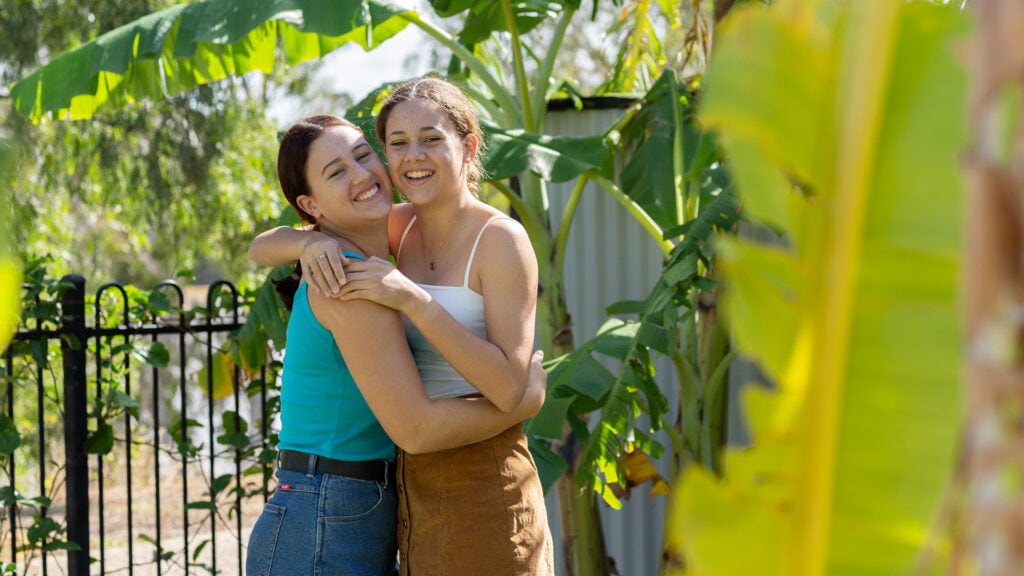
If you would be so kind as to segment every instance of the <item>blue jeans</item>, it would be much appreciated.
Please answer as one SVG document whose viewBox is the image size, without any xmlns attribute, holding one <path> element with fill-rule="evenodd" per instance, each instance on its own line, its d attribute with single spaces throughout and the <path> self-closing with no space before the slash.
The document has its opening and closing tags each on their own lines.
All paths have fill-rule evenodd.
<svg viewBox="0 0 1024 576">
<path fill-rule="evenodd" d="M 315 475 L 285 470 L 277 470 L 278 486 L 254 526 L 249 540 L 246 563 L 246 576 L 282 575 L 321 576 L 391 576 L 395 574 L 397 496 L 393 485 L 324 474 Z"/>
</svg>

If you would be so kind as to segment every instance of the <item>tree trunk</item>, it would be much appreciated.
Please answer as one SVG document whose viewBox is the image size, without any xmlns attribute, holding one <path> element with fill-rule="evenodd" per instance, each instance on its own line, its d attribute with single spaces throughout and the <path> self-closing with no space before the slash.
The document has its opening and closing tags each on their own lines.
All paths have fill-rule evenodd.
<svg viewBox="0 0 1024 576">
<path fill-rule="evenodd" d="M 968 544 L 957 548 L 969 550 L 980 575 L 998 576 L 1024 573 L 1024 509 L 1020 484 L 1008 484 L 1004 479 L 1024 476 L 1024 383 L 1024 272 L 1022 268 L 1024 207 L 1024 131 L 1020 122 L 1011 126 L 1009 121 L 1023 117 L 1024 52 L 1019 50 L 1019 40 L 1024 34 L 1024 5 L 1015 0 L 989 0 L 970 4 L 978 19 L 969 67 L 973 74 L 969 116 L 974 133 L 968 161 L 968 199 L 967 250 L 964 273 L 967 368 L 968 427 L 966 441 Z"/>
</svg>

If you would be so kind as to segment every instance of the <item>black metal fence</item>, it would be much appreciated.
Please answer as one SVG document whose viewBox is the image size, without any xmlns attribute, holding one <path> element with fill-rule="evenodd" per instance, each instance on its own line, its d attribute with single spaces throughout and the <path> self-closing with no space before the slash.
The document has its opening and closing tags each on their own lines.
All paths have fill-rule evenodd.
<svg viewBox="0 0 1024 576">
<path fill-rule="evenodd" d="M 151 315 L 149 321 L 132 321 L 133 293 L 119 284 L 105 284 L 96 291 L 91 322 L 87 318 L 85 280 L 79 276 L 66 276 L 57 309 L 61 320 L 23 328 L 4 354 L 4 374 L 7 384 L 5 419 L 0 427 L 0 446 L 9 487 L 0 488 L 8 514 L 0 522 L 0 560 L 4 572 L 50 574 L 178 574 L 243 572 L 245 535 L 268 496 L 273 453 L 268 408 L 276 396 L 276 372 L 264 367 L 251 374 L 230 361 L 230 334 L 241 328 L 244 315 L 236 288 L 224 280 L 209 286 L 201 314 L 186 313 L 185 292 L 175 283 L 164 283 L 153 289 L 176 299 L 163 315 Z M 99 304 L 112 299 L 124 303 L 118 319 Z"/>
</svg>

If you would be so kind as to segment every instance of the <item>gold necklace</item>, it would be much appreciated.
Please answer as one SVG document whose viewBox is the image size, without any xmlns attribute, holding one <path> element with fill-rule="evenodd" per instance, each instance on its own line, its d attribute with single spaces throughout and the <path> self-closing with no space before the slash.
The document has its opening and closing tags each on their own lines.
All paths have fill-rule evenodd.
<svg viewBox="0 0 1024 576">
<path fill-rule="evenodd" d="M 449 229 L 441 243 L 436 253 L 432 252 L 429 248 L 424 238 L 423 246 L 430 256 L 429 267 L 430 271 L 436 271 L 436 258 L 441 254 L 446 243 L 453 231 L 458 225 L 464 212 L 468 206 L 466 203 L 460 210 L 455 220 Z"/>
</svg>

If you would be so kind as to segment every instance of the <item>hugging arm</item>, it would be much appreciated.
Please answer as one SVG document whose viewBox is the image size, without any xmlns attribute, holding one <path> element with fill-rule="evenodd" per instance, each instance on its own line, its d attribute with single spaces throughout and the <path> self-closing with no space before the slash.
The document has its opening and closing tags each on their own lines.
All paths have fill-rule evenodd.
<svg viewBox="0 0 1024 576">
<path fill-rule="evenodd" d="M 546 376 L 540 365 L 540 354 L 534 355 L 527 390 L 519 404 L 512 411 L 502 411 L 486 400 L 458 398 L 430 400 L 424 390 L 407 345 L 399 314 L 395 311 L 367 301 L 340 302 L 322 296 L 310 295 L 311 304 L 318 320 L 333 333 L 336 343 L 365 399 L 384 429 L 396 444 L 410 453 L 422 453 L 464 446 L 492 437 L 538 412 L 544 399 Z"/>
<path fill-rule="evenodd" d="M 315 293 L 338 294 L 345 281 L 344 265 L 350 261 L 341 254 L 348 247 L 338 238 L 327 233 L 310 229 L 297 229 L 285 226 L 280 226 L 264 232 L 257 236 L 250 245 L 248 254 L 250 259 L 264 266 L 281 266 L 301 262 L 303 273 Z"/>
<path fill-rule="evenodd" d="M 425 291 L 407 278 L 387 262 L 374 258 L 366 262 L 351 262 L 348 267 L 348 282 L 342 289 L 342 299 L 365 299 L 402 311 L 454 369 L 497 407 L 504 411 L 516 410 L 526 390 L 534 333 L 538 276 L 536 259 L 525 231 L 519 224 L 509 220 L 497 220 L 487 227 L 480 242 L 475 265 L 484 301 L 487 338 L 480 338 L 457 321 Z"/>
</svg>

